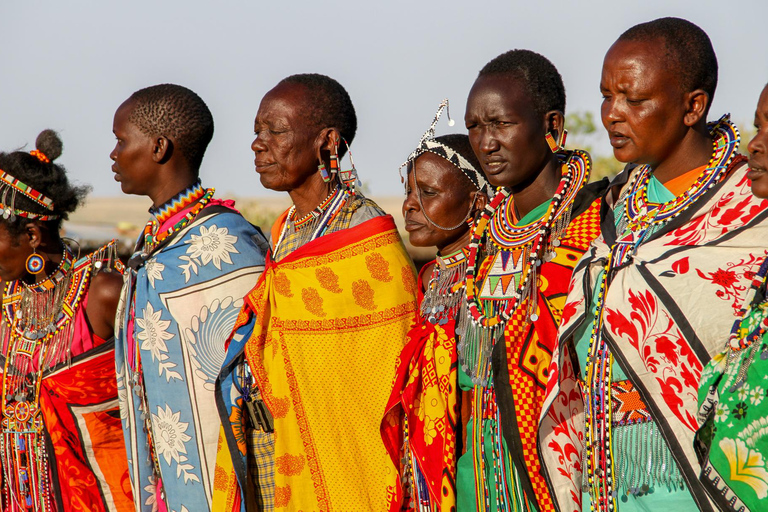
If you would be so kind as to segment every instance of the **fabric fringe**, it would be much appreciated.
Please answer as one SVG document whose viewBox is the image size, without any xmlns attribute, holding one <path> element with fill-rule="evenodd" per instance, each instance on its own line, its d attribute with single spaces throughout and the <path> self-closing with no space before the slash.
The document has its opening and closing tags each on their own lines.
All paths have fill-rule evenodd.
<svg viewBox="0 0 768 512">
<path fill-rule="evenodd" d="M 685 486 L 685 482 L 672 455 L 660 431 L 654 422 L 643 422 L 624 426 L 614 425 L 612 444 L 616 468 L 615 472 L 616 484 L 615 488 L 621 501 L 626 502 L 629 496 L 641 496 L 653 491 L 653 487 L 665 487 L 670 490 L 682 490 Z"/>
</svg>

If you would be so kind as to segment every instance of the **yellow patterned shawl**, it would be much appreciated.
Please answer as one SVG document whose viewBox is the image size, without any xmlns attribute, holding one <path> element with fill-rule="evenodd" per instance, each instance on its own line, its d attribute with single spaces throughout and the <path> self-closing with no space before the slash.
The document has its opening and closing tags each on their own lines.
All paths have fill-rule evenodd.
<svg viewBox="0 0 768 512">
<path fill-rule="evenodd" d="M 415 280 L 412 265 L 390 216 L 381 216 L 355 227 L 330 234 L 308 243 L 277 262 L 270 261 L 257 286 L 248 294 L 234 330 L 257 318 L 244 351 L 265 403 L 274 417 L 275 439 L 275 510 L 385 510 L 388 492 L 393 492 L 396 472 L 379 436 L 379 422 L 389 394 L 394 366 L 415 313 Z"/>
</svg>

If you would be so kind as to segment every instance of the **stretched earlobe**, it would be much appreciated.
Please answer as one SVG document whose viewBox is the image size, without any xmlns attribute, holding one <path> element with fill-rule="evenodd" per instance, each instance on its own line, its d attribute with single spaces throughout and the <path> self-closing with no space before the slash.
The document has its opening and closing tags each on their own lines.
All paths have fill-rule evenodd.
<svg viewBox="0 0 768 512">
<path fill-rule="evenodd" d="M 564 127 L 565 120 L 562 112 L 558 110 L 547 112 L 545 119 L 546 119 L 546 130 L 545 139 L 551 150 L 554 153 L 564 149 L 567 133 Z"/>
</svg>

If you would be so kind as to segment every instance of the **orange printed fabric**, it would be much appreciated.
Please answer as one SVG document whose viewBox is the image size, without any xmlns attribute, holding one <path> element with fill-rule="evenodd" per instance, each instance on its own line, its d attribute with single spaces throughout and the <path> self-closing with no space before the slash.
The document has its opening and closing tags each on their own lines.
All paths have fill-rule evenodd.
<svg viewBox="0 0 768 512">
<path fill-rule="evenodd" d="M 431 510 L 454 510 L 456 505 L 456 460 L 458 420 L 457 416 L 458 366 L 453 319 L 442 325 L 434 325 L 422 319 L 409 333 L 409 340 L 399 359 L 393 388 L 381 426 L 382 439 L 399 474 L 395 491 L 390 497 L 389 511 L 394 512 L 400 510 L 412 509 L 415 503 L 408 504 L 401 485 L 402 475 L 408 471 L 404 464 L 404 456 L 417 464 L 428 489 Z M 409 453 L 404 453 L 404 433 L 407 424 Z"/>
<path fill-rule="evenodd" d="M 392 371 L 415 313 L 416 281 L 411 263 L 390 216 L 377 217 L 358 226 L 326 235 L 297 249 L 277 263 L 270 260 L 257 286 L 247 295 L 235 330 L 255 316 L 254 328 L 244 351 L 265 403 L 274 417 L 275 439 L 275 510 L 383 510 L 395 485 L 396 471 L 378 434 L 381 415 L 389 395 Z"/>
<path fill-rule="evenodd" d="M 72 363 L 45 375 L 40 394 L 41 409 L 54 454 L 51 459 L 53 479 L 57 488 L 61 510 L 91 512 L 113 511 L 120 512 L 134 511 L 134 507 L 128 473 L 128 466 L 119 411 L 113 342 L 108 342 L 86 354 L 73 358 Z"/>
</svg>

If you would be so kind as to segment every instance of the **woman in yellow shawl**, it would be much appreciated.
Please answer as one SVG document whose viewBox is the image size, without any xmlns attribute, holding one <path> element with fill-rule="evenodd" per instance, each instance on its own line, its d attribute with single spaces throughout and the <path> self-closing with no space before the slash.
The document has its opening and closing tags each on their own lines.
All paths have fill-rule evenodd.
<svg viewBox="0 0 768 512">
<path fill-rule="evenodd" d="M 252 145 L 261 182 L 267 189 L 287 191 L 295 204 L 274 223 L 266 268 L 256 287 L 247 295 L 229 343 L 227 358 L 217 384 L 217 404 L 224 425 L 214 487 L 214 510 L 383 510 L 395 485 L 395 470 L 379 437 L 379 421 L 390 390 L 391 370 L 402 347 L 415 310 L 415 280 L 411 264 L 391 218 L 355 189 L 356 171 L 340 171 L 339 161 L 356 133 L 356 117 L 349 95 L 337 81 L 323 75 L 307 74 L 285 78 L 262 99 L 255 121 L 256 138 Z"/>
</svg>

